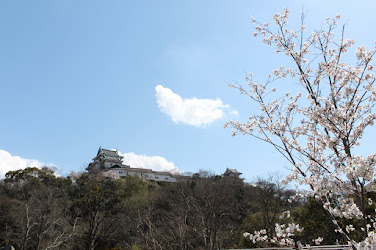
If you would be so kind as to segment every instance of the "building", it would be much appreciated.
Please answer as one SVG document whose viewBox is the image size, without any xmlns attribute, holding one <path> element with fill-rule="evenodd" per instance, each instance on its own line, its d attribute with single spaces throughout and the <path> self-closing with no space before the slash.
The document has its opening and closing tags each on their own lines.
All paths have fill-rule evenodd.
<svg viewBox="0 0 376 250">
<path fill-rule="evenodd" d="M 120 177 L 125 176 L 137 176 L 143 179 L 152 181 L 161 182 L 176 182 L 182 180 L 186 180 L 192 178 L 189 176 L 179 175 L 168 172 L 160 171 L 154 171 L 151 169 L 138 168 L 134 168 L 128 165 L 124 165 L 122 161 L 124 157 L 119 155 L 118 151 L 114 150 L 103 149 L 100 147 L 96 156 L 92 160 L 94 162 L 90 163 L 88 168 L 89 172 L 94 171 L 110 171 Z M 227 177 L 233 177 L 238 178 L 242 174 L 235 169 L 227 168 L 225 172 L 222 176 Z"/>
<path fill-rule="evenodd" d="M 226 168 L 226 170 L 224 174 L 223 175 L 223 176 L 232 177 L 239 178 L 239 176 L 243 173 L 238 172 L 236 169 Z"/>
<path fill-rule="evenodd" d="M 189 176 L 185 176 L 173 174 L 169 172 L 159 171 L 154 171 L 150 169 L 136 168 L 131 167 L 128 165 L 124 165 L 122 161 L 124 157 L 119 155 L 118 151 L 114 150 L 103 149 L 100 147 L 98 151 L 97 156 L 93 158 L 93 162 L 89 164 L 88 170 L 91 171 L 97 170 L 106 171 L 111 171 L 121 177 L 124 176 L 138 176 L 143 179 L 152 181 L 161 182 L 176 182 L 185 179 L 190 178 Z"/>
</svg>

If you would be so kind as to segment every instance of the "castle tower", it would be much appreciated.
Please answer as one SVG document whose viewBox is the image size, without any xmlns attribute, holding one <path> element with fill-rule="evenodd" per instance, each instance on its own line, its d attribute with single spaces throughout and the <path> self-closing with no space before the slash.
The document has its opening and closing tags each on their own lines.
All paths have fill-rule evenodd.
<svg viewBox="0 0 376 250">
<path fill-rule="evenodd" d="M 111 150 L 103 149 L 100 147 L 98 151 L 97 156 L 93 159 L 93 163 L 91 163 L 91 167 L 94 169 L 108 169 L 112 167 L 119 167 L 123 165 L 122 160 L 124 157 L 119 155 L 118 151 L 116 150 Z"/>
</svg>

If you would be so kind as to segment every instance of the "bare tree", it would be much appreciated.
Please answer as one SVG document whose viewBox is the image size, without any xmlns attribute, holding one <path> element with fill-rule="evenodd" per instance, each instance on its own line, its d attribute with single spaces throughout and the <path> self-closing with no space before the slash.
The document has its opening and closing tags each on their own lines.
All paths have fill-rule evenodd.
<svg viewBox="0 0 376 250">
<path fill-rule="evenodd" d="M 71 222 L 69 218 L 69 201 L 66 188 L 70 181 L 66 179 L 55 176 L 52 170 L 45 168 L 43 169 L 29 168 L 28 169 L 9 172 L 1 189 L 3 197 L 7 197 L 4 202 L 6 209 L 2 210 L 3 216 L 8 218 L 5 222 L 5 226 L 8 230 L 6 239 L 20 249 L 41 249 L 64 248 L 67 243 L 75 234 L 75 221 Z"/>
</svg>

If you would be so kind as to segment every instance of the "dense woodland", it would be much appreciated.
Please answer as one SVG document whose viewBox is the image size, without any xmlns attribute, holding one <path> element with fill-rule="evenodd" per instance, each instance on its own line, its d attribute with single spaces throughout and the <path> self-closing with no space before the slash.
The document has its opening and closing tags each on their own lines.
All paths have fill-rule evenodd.
<svg viewBox="0 0 376 250">
<path fill-rule="evenodd" d="M 271 233 L 276 222 L 280 221 L 280 215 L 288 208 L 291 212 L 290 220 L 301 224 L 305 229 L 300 235 L 296 235 L 296 239 L 304 243 L 312 244 L 312 239 L 325 235 L 324 243 L 333 244 L 339 238 L 320 204 L 313 200 L 289 202 L 289 198 L 295 193 L 286 188 L 273 178 L 256 180 L 252 185 L 238 178 L 218 176 L 203 172 L 189 180 L 176 183 L 159 183 L 146 181 L 137 177 L 115 178 L 106 177 L 98 173 L 87 173 L 73 174 L 68 177 L 59 177 L 49 168 L 28 168 L 23 170 L 7 172 L 5 179 L 0 181 L 0 246 L 11 245 L 18 249 L 212 249 L 262 247 L 264 243 L 254 244 L 242 236 L 245 231 L 250 232 L 264 228 Z"/>
</svg>

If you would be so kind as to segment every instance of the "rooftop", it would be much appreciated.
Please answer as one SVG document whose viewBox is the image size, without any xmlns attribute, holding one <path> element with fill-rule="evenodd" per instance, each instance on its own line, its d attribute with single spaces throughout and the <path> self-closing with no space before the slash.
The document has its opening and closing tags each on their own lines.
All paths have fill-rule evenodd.
<svg viewBox="0 0 376 250">
<path fill-rule="evenodd" d="M 233 175 L 241 175 L 242 173 L 237 171 L 236 169 L 226 168 L 226 170 L 224 174 L 224 175 L 228 175 L 232 174 Z"/>
<path fill-rule="evenodd" d="M 93 160 L 97 159 L 102 156 L 103 157 L 109 159 L 115 159 L 121 161 L 124 157 L 119 155 L 118 151 L 117 150 L 113 150 L 103 149 L 100 147 L 98 151 L 97 155 Z"/>
</svg>

